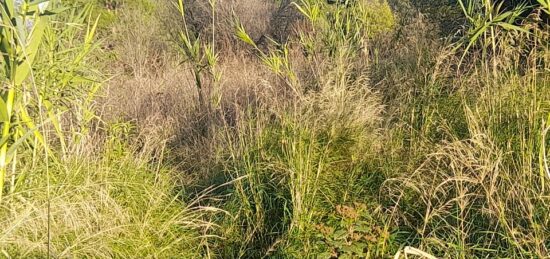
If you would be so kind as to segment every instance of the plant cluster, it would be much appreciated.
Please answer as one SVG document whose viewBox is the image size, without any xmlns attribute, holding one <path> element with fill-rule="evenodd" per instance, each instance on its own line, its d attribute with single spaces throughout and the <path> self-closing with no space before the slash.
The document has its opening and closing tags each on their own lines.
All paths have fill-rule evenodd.
<svg viewBox="0 0 550 259">
<path fill-rule="evenodd" d="M 10 258 L 28 257 L 159 258 L 502 258 L 542 258 L 550 256 L 550 158 L 550 29 L 544 18 L 550 13 L 548 0 L 532 0 L 529 4 L 491 0 L 427 1 L 363 0 L 359 1 L 271 0 L 254 1 L 188 0 L 98 0 L 90 1 L 0 0 L 0 126 L 0 256 Z"/>
</svg>

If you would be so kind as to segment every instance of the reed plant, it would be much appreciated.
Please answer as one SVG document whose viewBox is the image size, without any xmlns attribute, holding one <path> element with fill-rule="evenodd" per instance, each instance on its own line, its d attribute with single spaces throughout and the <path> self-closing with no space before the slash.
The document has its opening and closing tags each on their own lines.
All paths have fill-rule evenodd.
<svg viewBox="0 0 550 259">
<path fill-rule="evenodd" d="M 179 45 L 186 62 L 190 65 L 192 73 L 194 77 L 197 92 L 199 107 L 205 111 L 211 111 L 211 105 L 219 103 L 219 95 L 218 83 L 221 75 L 216 67 L 219 57 L 216 51 L 216 29 L 213 27 L 211 35 L 200 35 L 190 29 L 187 24 L 185 4 L 183 0 L 179 0 L 173 3 L 177 8 L 182 20 L 182 29 L 178 32 L 179 38 Z M 217 0 L 208 0 L 212 11 L 212 26 L 215 26 Z M 200 39 L 204 37 L 209 38 L 206 42 Z M 207 93 L 210 93 L 212 98 L 207 98 Z M 212 89 L 206 89 L 209 85 Z"/>
<path fill-rule="evenodd" d="M 49 17 L 45 13 L 48 3 L 47 1 L 36 2 L 22 1 L 4 1 L 1 6 L 2 10 L 2 25 L 1 29 L 3 65 L 2 71 L 5 78 L 0 109 L 2 113 L 2 142 L 0 148 L 0 201 L 4 190 L 5 179 L 9 164 L 16 164 L 13 160 L 16 155 L 17 147 L 31 135 L 35 137 L 38 142 L 44 142 L 43 138 L 36 128 L 36 122 L 31 120 L 28 113 L 28 106 L 24 99 L 25 92 L 23 84 L 32 72 L 32 65 L 39 50 L 43 35 L 49 22 Z M 12 183 L 11 190 L 14 187 Z"/>
</svg>

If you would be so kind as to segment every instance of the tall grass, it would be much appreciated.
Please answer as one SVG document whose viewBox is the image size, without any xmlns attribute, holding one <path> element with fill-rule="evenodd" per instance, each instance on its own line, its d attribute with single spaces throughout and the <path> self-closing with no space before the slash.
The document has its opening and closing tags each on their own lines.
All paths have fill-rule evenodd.
<svg viewBox="0 0 550 259">
<path fill-rule="evenodd" d="M 212 102 L 206 99 L 206 93 L 215 92 L 217 83 L 220 79 L 220 74 L 216 69 L 216 65 L 218 61 L 218 54 L 216 51 L 216 34 L 215 29 L 212 29 L 212 34 L 207 36 L 196 34 L 188 28 L 186 17 L 186 12 L 183 0 L 179 0 L 173 3 L 177 8 L 181 16 L 183 27 L 179 32 L 180 48 L 184 56 L 191 66 L 191 70 L 194 77 L 198 97 L 199 107 L 204 110 L 210 111 Z M 213 20 L 212 24 L 215 25 L 216 11 L 216 1 L 209 1 L 212 11 L 211 15 Z M 208 43 L 204 44 L 200 37 L 209 37 Z M 213 89 L 205 89 L 208 85 Z M 204 80 L 208 80 L 208 82 L 204 82 Z M 215 102 L 219 103 L 219 99 Z"/>
<path fill-rule="evenodd" d="M 536 6 L 505 7 L 501 1 L 459 1 L 455 4 L 399 1 L 196 1 L 97 1 L 91 3 L 50 1 L 46 11 L 36 11 L 45 1 L 2 1 L 1 49 L 3 56 L 4 91 L 0 107 L 3 133 L 0 152 L 1 185 L 0 216 L 0 253 L 6 257 L 18 257 L 291 258 L 374 258 L 418 256 L 427 258 L 548 257 L 549 183 L 548 141 L 550 105 L 549 32 L 542 15 L 550 11 L 545 0 Z M 28 9 L 35 12 L 15 12 L 15 2 Z"/>
<path fill-rule="evenodd" d="M 396 220 L 409 228 L 409 240 L 434 255 L 465 258 L 486 256 L 537 257 L 546 257 L 544 222 L 547 202 L 544 194 L 548 189 L 546 176 L 539 171 L 538 161 L 540 146 L 546 144 L 540 139 L 541 121 L 546 115 L 549 107 L 546 101 L 548 97 L 547 52 L 547 27 L 530 24 L 526 19 L 520 27 L 516 28 L 512 20 L 504 24 L 512 30 L 481 30 L 477 21 L 470 25 L 481 35 L 489 33 L 480 40 L 489 40 L 474 50 L 467 46 L 459 55 L 471 60 L 466 71 L 460 70 L 460 78 L 449 79 L 441 78 L 423 87 L 441 87 L 437 84 L 455 84 L 457 90 L 439 90 L 429 102 L 438 102 L 437 107 L 425 109 L 421 114 L 410 113 L 410 133 L 419 136 L 407 144 L 415 154 L 411 162 L 414 169 L 410 175 L 402 175 L 386 181 L 380 195 L 387 195 L 396 215 Z M 516 17 L 512 14 L 502 11 L 494 4 L 487 2 L 481 8 L 490 8 L 478 14 L 483 19 L 492 19 L 499 16 Z M 449 105 L 459 111 L 440 114 Z M 453 107 L 455 96 L 460 99 L 458 106 Z M 509 12 L 522 12 L 520 8 Z M 472 42 L 471 33 L 467 40 Z"/>
<path fill-rule="evenodd" d="M 302 34 L 298 42 L 279 45 L 279 50 L 265 51 L 260 49 L 246 32 L 246 28 L 237 23 L 237 36 L 256 50 L 262 63 L 273 72 L 283 88 L 276 102 L 266 103 L 256 109 L 244 112 L 242 122 L 234 129 L 226 129 L 230 150 L 228 163 L 223 163 L 231 178 L 246 177 L 235 183 L 235 200 L 229 210 L 237 213 L 237 220 L 228 222 L 231 232 L 226 234 L 237 244 L 233 247 L 225 247 L 221 252 L 240 257 L 313 255 L 333 248 L 326 245 L 319 245 L 311 233 L 319 218 L 328 215 L 339 204 L 353 203 L 355 195 L 348 184 L 353 184 L 358 178 L 365 159 L 375 148 L 377 143 L 376 129 L 381 109 L 378 97 L 369 87 L 367 79 L 359 75 L 367 70 L 367 65 L 360 62 L 349 65 L 346 61 L 364 58 L 355 51 L 368 52 L 362 42 L 379 31 L 378 26 L 370 27 L 370 23 L 386 18 L 370 17 L 368 13 L 377 9 L 368 9 L 361 5 L 348 11 L 344 6 L 333 7 L 317 2 L 303 2 L 298 8 L 315 28 Z M 293 44 L 307 51 L 311 56 L 304 60 L 293 49 Z M 300 68 L 310 73 L 310 77 L 300 78 Z M 388 10 L 386 5 L 380 4 L 382 10 Z M 243 204 L 236 208 L 234 203 Z M 361 21 L 359 15 L 367 18 Z M 340 34 L 345 32 L 349 37 Z"/>
<path fill-rule="evenodd" d="M 94 6 L 76 2 L 68 6 L 58 1 L 8 1 L 0 2 L 2 22 L 1 28 L 3 85 L 1 106 L 3 135 L 0 159 L 1 168 L 0 191 L 4 196 L 0 201 L 1 224 L 5 227 L 0 231 L 0 253 L 6 258 L 31 257 L 86 257 L 103 258 L 145 256 L 158 257 L 197 257 L 203 253 L 203 243 L 210 237 L 208 230 L 214 227 L 206 215 L 216 214 L 220 210 L 200 205 L 206 195 L 203 193 L 188 203 L 184 202 L 173 169 L 161 163 L 163 150 L 152 150 L 146 147 L 139 148 L 131 141 L 132 127 L 125 124 L 106 124 L 97 115 L 97 96 L 100 91 L 104 72 L 95 68 L 103 61 L 96 40 L 96 32 L 99 20 L 91 15 Z M 152 156 L 158 157 L 159 164 L 150 166 Z M 147 147 L 154 144 L 142 143 Z"/>
<path fill-rule="evenodd" d="M 5 179 L 9 164 L 16 154 L 17 145 L 13 145 L 9 142 L 17 142 L 17 140 L 29 132 L 43 142 L 43 137 L 35 130 L 35 122 L 29 121 L 28 108 L 28 104 L 24 103 L 22 99 L 23 92 L 22 85 L 31 72 L 31 67 L 38 52 L 46 26 L 48 25 L 49 19 L 44 13 L 48 3 L 37 4 L 35 3 L 31 4 L 26 1 L 20 2 L 8 1 L 4 1 L 1 6 L 2 10 L 2 39 L 3 73 L 6 79 L 7 88 L 2 92 L 2 101 L 0 109 L 3 111 L 2 118 L 2 143 L 0 147 L 0 201 L 3 193 Z M 18 126 L 19 133 L 14 133 L 13 125 Z M 27 13 L 34 13 L 28 16 Z"/>
<path fill-rule="evenodd" d="M 172 172 L 165 168 L 151 169 L 147 162 L 138 160 L 132 152 L 126 151 L 126 147 L 117 147 L 115 142 L 105 147 L 108 151 L 99 157 L 82 158 L 78 157 L 70 157 L 59 163 L 47 165 L 41 162 L 34 166 L 27 165 L 23 170 L 33 170 L 24 183 L 20 183 L 16 191 L 5 196 L 0 208 L 1 222 L 4 227 L 0 232 L 0 252 L 7 258 L 50 257 L 87 257 L 102 258 L 125 257 L 196 257 L 202 254 L 201 242 L 205 234 L 202 230 L 213 227 L 203 216 L 210 208 L 200 208 L 198 204 L 199 200 L 183 203 L 178 194 L 174 194 L 174 180 Z M 51 178 L 49 183 L 44 181 L 48 174 Z M 122 148 L 123 153 L 115 153 Z"/>
</svg>

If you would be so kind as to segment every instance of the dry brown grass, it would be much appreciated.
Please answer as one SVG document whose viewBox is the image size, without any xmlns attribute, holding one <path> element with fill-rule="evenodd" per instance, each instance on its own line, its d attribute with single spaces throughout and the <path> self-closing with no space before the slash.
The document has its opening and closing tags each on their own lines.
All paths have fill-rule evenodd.
<svg viewBox="0 0 550 259">
<path fill-rule="evenodd" d="M 172 29 L 181 25 L 171 4 L 167 1 L 166 6 L 161 6 L 156 12 L 158 16 L 142 18 L 138 9 L 119 9 L 121 22 L 113 28 L 113 54 L 116 60 L 111 65 L 118 68 L 117 73 L 109 82 L 102 99 L 102 117 L 108 121 L 130 121 L 135 123 L 138 138 L 153 138 L 159 141 L 139 141 L 141 142 L 168 143 L 177 148 L 183 167 L 192 171 L 202 171 L 196 174 L 208 177 L 203 172 L 208 171 L 216 152 L 223 145 L 216 128 L 234 127 L 246 110 L 264 104 L 287 100 L 288 89 L 281 80 L 273 75 L 252 53 L 251 49 L 236 40 L 233 35 L 235 16 L 245 26 L 254 39 L 259 39 L 263 35 L 270 35 L 277 31 L 286 30 L 289 25 L 288 21 L 281 27 L 274 28 L 272 23 L 281 23 L 281 12 L 288 16 L 289 3 L 284 4 L 286 9 L 278 9 L 273 1 L 263 0 L 232 1 L 226 0 L 216 2 L 215 38 L 216 48 L 221 54 L 220 62 L 216 68 L 222 76 L 215 94 L 210 81 L 205 79 L 205 94 L 213 105 L 212 114 L 207 114 L 198 107 L 194 78 L 186 65 L 178 64 L 181 58 L 166 42 L 171 39 Z M 210 3 L 206 1 L 188 1 L 186 6 L 188 23 L 193 31 L 206 38 L 211 37 L 212 24 Z M 295 47 L 292 55 L 298 62 L 294 65 L 305 78 L 310 72 L 300 66 L 305 62 L 302 53 Z M 216 103 L 215 97 L 220 97 L 221 103 Z"/>
<path fill-rule="evenodd" d="M 269 35 L 271 27 L 272 19 L 277 11 L 277 5 L 274 1 L 268 0 L 221 0 L 215 1 L 214 16 L 212 14 L 212 6 L 210 1 L 197 0 L 186 1 L 186 20 L 190 30 L 196 35 L 204 39 L 214 40 L 216 47 L 225 54 L 229 54 L 235 51 L 235 46 L 243 46 L 234 36 L 235 24 L 237 20 L 245 26 L 253 39 L 258 40 L 264 35 Z M 171 34 L 176 35 L 178 26 L 182 26 L 181 18 L 175 9 L 167 8 L 163 13 L 163 22 L 167 25 L 166 27 Z M 165 0 L 169 6 L 172 0 Z"/>
<path fill-rule="evenodd" d="M 142 143 L 167 143 L 175 149 L 181 168 L 203 179 L 209 176 L 208 171 L 216 158 L 216 149 L 223 149 L 223 142 L 220 135 L 222 130 L 234 127 L 248 109 L 253 109 L 263 103 L 269 103 L 276 99 L 277 92 L 281 92 L 281 87 L 276 85 L 276 81 L 257 60 L 247 55 L 227 57 L 218 67 L 223 76 L 219 86 L 222 101 L 209 115 L 199 109 L 197 99 L 197 94 L 192 76 L 186 66 L 173 63 L 166 65 L 164 69 L 153 74 L 147 73 L 139 75 L 120 75 L 109 81 L 102 102 L 102 116 L 105 120 L 113 122 L 122 121 L 129 121 L 135 124 L 138 141 Z M 212 96 L 212 92 L 207 92 L 205 96 Z"/>
</svg>

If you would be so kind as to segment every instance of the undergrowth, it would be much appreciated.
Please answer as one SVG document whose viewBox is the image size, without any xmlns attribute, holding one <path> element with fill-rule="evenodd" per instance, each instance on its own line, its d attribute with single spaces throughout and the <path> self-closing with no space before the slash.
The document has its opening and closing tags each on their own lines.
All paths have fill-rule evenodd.
<svg viewBox="0 0 550 259">
<path fill-rule="evenodd" d="M 550 61 L 548 17 L 550 10 L 547 0 L 530 1 L 529 5 L 491 0 L 427 1 L 312 1 L 220 1 L 176 0 L 23 1 L 1 0 L 2 101 L 0 105 L 2 136 L 0 143 L 0 255 L 9 258 L 200 258 L 414 258 L 543 258 L 549 256 L 549 190 Z"/>
</svg>

